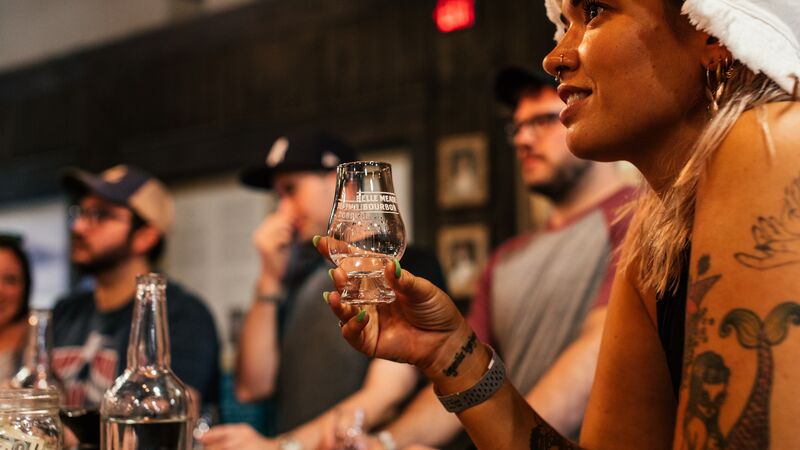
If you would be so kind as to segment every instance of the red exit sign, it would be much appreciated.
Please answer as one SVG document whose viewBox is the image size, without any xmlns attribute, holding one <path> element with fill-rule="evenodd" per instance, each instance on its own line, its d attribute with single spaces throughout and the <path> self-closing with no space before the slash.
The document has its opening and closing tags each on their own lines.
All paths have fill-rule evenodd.
<svg viewBox="0 0 800 450">
<path fill-rule="evenodd" d="M 475 0 L 438 0 L 433 13 L 433 18 L 440 32 L 447 33 L 463 29 L 471 28 L 475 22 Z"/>
</svg>

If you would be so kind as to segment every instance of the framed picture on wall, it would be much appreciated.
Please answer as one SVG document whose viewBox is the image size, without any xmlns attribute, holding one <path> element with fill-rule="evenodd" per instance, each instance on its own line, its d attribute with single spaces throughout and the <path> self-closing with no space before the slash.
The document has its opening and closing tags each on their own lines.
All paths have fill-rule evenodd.
<svg viewBox="0 0 800 450">
<path fill-rule="evenodd" d="M 450 136 L 440 139 L 437 145 L 438 179 L 438 202 L 441 207 L 446 208 L 481 206 L 485 204 L 488 198 L 488 171 L 487 140 L 486 136 L 480 133 Z"/>
<path fill-rule="evenodd" d="M 471 297 L 475 292 L 480 274 L 487 261 L 489 249 L 489 230 L 484 224 L 468 224 L 466 225 L 447 225 L 440 228 L 438 236 L 438 255 L 445 273 L 449 292 L 455 298 L 465 299 Z"/>
</svg>

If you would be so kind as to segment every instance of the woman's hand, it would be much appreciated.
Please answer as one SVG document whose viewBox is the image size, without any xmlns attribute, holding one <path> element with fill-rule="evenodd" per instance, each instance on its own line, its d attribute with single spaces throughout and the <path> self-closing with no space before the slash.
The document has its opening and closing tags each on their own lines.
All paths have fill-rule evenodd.
<svg viewBox="0 0 800 450">
<path fill-rule="evenodd" d="M 336 291 L 328 294 L 327 299 L 332 309 L 342 322 L 342 333 L 346 340 L 356 349 L 370 356 L 413 364 L 430 376 L 446 367 L 455 352 L 472 332 L 450 298 L 433 284 L 400 268 L 399 262 L 388 262 L 384 269 L 384 275 L 397 296 L 393 303 L 372 305 L 360 308 L 355 306 L 341 304 L 341 293 L 347 281 L 347 275 L 343 269 L 337 268 L 332 272 Z M 317 250 L 328 259 L 328 245 L 338 245 L 331 238 L 322 237 L 316 241 Z"/>
</svg>

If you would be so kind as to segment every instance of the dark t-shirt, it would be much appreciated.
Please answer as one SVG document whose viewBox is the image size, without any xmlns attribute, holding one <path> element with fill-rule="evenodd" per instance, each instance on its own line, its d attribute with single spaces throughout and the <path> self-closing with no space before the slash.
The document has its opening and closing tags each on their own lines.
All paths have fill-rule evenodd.
<svg viewBox="0 0 800 450">
<path fill-rule="evenodd" d="M 361 388 L 369 364 L 370 358 L 352 348 L 343 338 L 335 317 L 323 300 L 322 292 L 334 290 L 326 271 L 333 266 L 322 258 L 311 245 L 304 243 L 293 248 L 289 269 L 284 284 L 288 297 L 279 310 L 279 333 L 281 357 L 273 400 L 276 410 L 276 431 L 282 434 L 314 418 Z M 409 247 L 402 260 L 402 266 L 416 275 L 425 277 L 438 286 L 443 288 L 444 280 L 438 260 L 432 253 Z"/>
<path fill-rule="evenodd" d="M 133 299 L 124 306 L 113 311 L 101 312 L 96 309 L 93 292 L 78 292 L 68 296 L 57 303 L 53 312 L 53 337 L 54 345 L 52 363 L 54 371 L 64 382 L 67 393 L 67 404 L 71 406 L 98 407 L 105 391 L 126 368 L 128 343 L 134 306 Z M 167 315 L 171 356 L 171 368 L 182 381 L 199 392 L 204 403 L 216 403 L 218 395 L 219 373 L 219 344 L 213 318 L 202 301 L 176 283 L 169 282 L 166 290 L 167 300 Z"/>
</svg>

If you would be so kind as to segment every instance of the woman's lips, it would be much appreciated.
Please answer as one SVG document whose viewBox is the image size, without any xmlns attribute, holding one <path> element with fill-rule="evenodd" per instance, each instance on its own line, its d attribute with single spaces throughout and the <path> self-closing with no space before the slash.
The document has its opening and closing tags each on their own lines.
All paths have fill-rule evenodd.
<svg viewBox="0 0 800 450">
<path fill-rule="evenodd" d="M 586 101 L 586 100 L 591 94 L 591 90 L 563 84 L 558 87 L 558 94 L 561 99 L 566 105 L 559 114 L 559 120 L 566 126 L 569 120 Z"/>
</svg>

